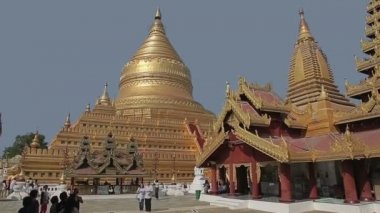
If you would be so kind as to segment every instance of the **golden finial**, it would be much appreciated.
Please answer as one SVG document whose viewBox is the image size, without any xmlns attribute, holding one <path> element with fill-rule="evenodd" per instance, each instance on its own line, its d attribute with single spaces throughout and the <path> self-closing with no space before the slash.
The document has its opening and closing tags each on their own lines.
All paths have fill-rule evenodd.
<svg viewBox="0 0 380 213">
<path fill-rule="evenodd" d="M 91 111 L 91 107 L 89 102 L 86 106 L 86 108 L 85 112 L 90 112 Z"/>
<path fill-rule="evenodd" d="M 39 135 L 38 131 L 37 130 L 34 136 L 34 139 L 32 140 L 31 147 L 34 148 L 39 148 L 39 146 L 40 146 L 38 137 Z"/>
<path fill-rule="evenodd" d="M 108 85 L 109 84 L 105 83 L 104 88 L 102 95 L 99 99 L 100 104 L 103 104 L 110 105 L 110 100 L 108 92 Z"/>
<path fill-rule="evenodd" d="M 161 13 L 160 8 L 157 8 L 155 16 L 155 19 L 161 19 Z"/>
<path fill-rule="evenodd" d="M 68 113 L 68 114 L 65 121 L 64 126 L 64 128 L 69 128 L 71 125 L 70 117 L 70 113 Z"/>
<path fill-rule="evenodd" d="M 304 12 L 302 8 L 301 8 L 299 12 L 300 17 L 299 32 L 299 36 L 298 40 L 306 39 L 308 38 L 312 38 L 312 36 L 308 25 L 306 21 L 304 16 Z"/>
</svg>

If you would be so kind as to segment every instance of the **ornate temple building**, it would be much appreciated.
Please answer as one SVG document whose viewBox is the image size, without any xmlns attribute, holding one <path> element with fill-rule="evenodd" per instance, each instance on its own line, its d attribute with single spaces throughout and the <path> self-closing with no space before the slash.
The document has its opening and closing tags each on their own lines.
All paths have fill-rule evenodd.
<svg viewBox="0 0 380 213">
<path fill-rule="evenodd" d="M 200 147 L 194 141 L 211 131 L 214 115 L 193 99 L 192 94 L 193 90 L 190 71 L 184 63 L 167 38 L 164 26 L 161 19 L 161 14 L 158 9 L 147 37 L 128 63 L 124 67 L 121 74 L 118 95 L 115 100 L 111 100 L 105 84 L 104 90 L 93 108 L 89 104 L 76 122 L 72 123 L 69 114 L 62 128 L 53 139 L 48 149 L 39 149 L 37 142 L 24 150 L 22 167 L 26 175 L 43 183 L 58 183 L 60 178 L 74 177 L 78 182 L 89 177 L 99 177 L 96 172 L 110 172 L 111 182 L 116 174 L 123 174 L 126 182 L 130 182 L 127 177 L 137 175 L 128 171 L 133 168 L 133 155 L 121 154 L 128 151 L 132 138 L 145 165 L 137 166 L 140 172 L 145 172 L 146 180 L 159 179 L 160 182 L 191 182 L 193 176 L 195 157 L 200 151 Z M 86 160 L 86 169 L 82 169 L 79 173 L 63 173 L 71 165 L 76 165 L 80 162 L 77 158 L 79 147 L 83 146 L 82 139 L 86 137 L 86 142 L 93 152 L 103 152 L 107 142 L 111 133 L 114 153 L 119 153 L 117 159 L 108 154 L 104 155 L 94 156 L 92 160 Z M 110 160 L 112 169 L 108 168 Z M 77 168 L 83 168 L 82 164 Z M 107 165 L 103 169 L 102 165 Z"/>
<path fill-rule="evenodd" d="M 373 191 L 377 199 L 380 199 L 380 144 L 376 141 L 380 136 L 380 96 L 379 92 L 380 82 L 380 56 L 379 43 L 380 1 L 374 0 L 369 3 L 366 30 L 367 39 L 362 41 L 363 52 L 369 56 L 365 59 L 357 59 L 357 70 L 369 77 L 355 85 L 346 82 L 347 95 L 361 101 L 358 105 L 354 105 L 338 90 L 331 70 L 326 57 L 313 36 L 302 11 L 300 13 L 299 31 L 290 64 L 287 99 L 283 100 L 273 91 L 270 85 L 261 86 L 257 84 L 250 83 L 243 77 L 239 79 L 237 91 L 233 91 L 227 83 L 225 105 L 213 126 L 214 133 L 199 142 L 203 152 L 197 157 L 196 166 L 207 167 L 211 172 L 211 188 L 213 193 L 245 194 L 249 188 L 253 200 L 265 196 L 278 196 L 280 201 L 288 202 L 299 199 L 326 197 L 344 198 L 347 203 L 356 203 L 360 200 L 374 200 Z"/>
</svg>

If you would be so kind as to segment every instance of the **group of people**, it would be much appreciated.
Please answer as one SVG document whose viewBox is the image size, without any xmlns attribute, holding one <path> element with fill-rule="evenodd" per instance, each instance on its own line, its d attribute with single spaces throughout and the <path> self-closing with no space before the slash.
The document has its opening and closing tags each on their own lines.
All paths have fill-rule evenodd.
<svg viewBox="0 0 380 213">
<path fill-rule="evenodd" d="M 14 191 L 14 188 L 16 184 L 16 180 L 14 179 L 10 179 L 8 180 L 4 180 L 1 182 L 0 189 L 0 197 L 6 197 Z M 32 180 L 34 179 L 29 178 L 22 187 L 28 193 L 32 192 L 30 191 L 39 187 L 37 183 L 37 180 Z"/>
<path fill-rule="evenodd" d="M 139 205 L 139 210 L 142 211 L 144 210 L 144 204 L 145 206 L 145 211 L 150 212 L 151 210 L 151 200 L 154 192 L 154 196 L 158 201 L 159 197 L 159 184 L 158 180 L 155 180 L 153 184 L 153 186 L 149 181 L 147 185 L 144 185 L 142 182 L 139 186 L 136 193 L 137 193 L 137 198 Z"/>
<path fill-rule="evenodd" d="M 62 192 L 59 196 L 59 200 L 57 196 L 54 196 L 50 199 L 51 205 L 49 213 L 79 213 L 80 203 L 83 203 L 83 199 L 78 195 L 79 193 L 78 189 L 75 188 L 69 196 L 66 192 Z M 39 203 L 37 199 L 38 195 L 38 190 L 34 189 L 30 192 L 29 196 L 23 197 L 23 207 L 19 209 L 18 213 L 46 213 L 49 201 L 49 195 L 47 191 L 48 186 L 45 185 L 41 194 Z"/>
</svg>

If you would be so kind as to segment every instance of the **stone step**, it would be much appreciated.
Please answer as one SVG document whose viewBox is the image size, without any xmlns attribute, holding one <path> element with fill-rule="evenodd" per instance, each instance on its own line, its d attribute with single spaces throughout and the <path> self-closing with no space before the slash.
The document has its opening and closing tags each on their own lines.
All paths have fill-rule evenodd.
<svg viewBox="0 0 380 213">
<path fill-rule="evenodd" d="M 218 199 L 209 203 L 211 204 L 209 205 L 224 207 L 226 207 L 230 209 L 243 209 L 248 207 L 248 204 L 246 200 L 241 200 L 223 199 Z"/>
</svg>

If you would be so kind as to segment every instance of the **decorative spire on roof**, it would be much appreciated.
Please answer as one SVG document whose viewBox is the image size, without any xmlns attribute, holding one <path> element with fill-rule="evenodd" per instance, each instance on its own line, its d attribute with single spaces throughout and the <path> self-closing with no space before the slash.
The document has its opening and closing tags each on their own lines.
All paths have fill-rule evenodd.
<svg viewBox="0 0 380 213">
<path fill-rule="evenodd" d="M 31 147 L 34 148 L 39 148 L 40 146 L 38 137 L 39 135 L 38 131 L 37 130 L 34 136 L 34 139 L 32 140 Z"/>
<path fill-rule="evenodd" d="M 111 103 L 108 92 L 108 85 L 109 84 L 105 83 L 104 88 L 102 95 L 99 99 L 99 104 L 106 105 L 111 105 Z"/>
<path fill-rule="evenodd" d="M 70 113 L 68 113 L 68 114 L 65 121 L 64 126 L 64 128 L 69 128 L 71 125 L 70 117 Z"/>
<path fill-rule="evenodd" d="M 300 10 L 299 15 L 300 15 L 299 34 L 295 45 L 288 76 L 288 99 L 297 106 L 302 107 L 307 105 L 309 100 L 312 103 L 317 102 L 322 94 L 321 88 L 323 85 L 325 93 L 329 95 L 330 99 L 329 100 L 340 105 L 351 106 L 353 105 L 339 92 L 334 80 L 333 74 L 328 63 L 327 58 L 311 34 L 310 29 L 306 21 L 303 10 Z"/>
</svg>

